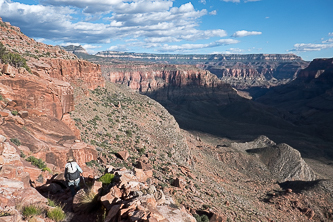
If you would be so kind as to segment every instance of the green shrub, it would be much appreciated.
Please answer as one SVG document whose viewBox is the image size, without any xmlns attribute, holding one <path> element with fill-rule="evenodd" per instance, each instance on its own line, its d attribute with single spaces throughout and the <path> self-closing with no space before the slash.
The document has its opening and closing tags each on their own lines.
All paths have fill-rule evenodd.
<svg viewBox="0 0 333 222">
<path fill-rule="evenodd" d="M 48 171 L 51 175 L 52 173 L 52 172 L 50 168 L 46 167 L 45 167 L 41 169 L 43 170 L 41 171 Z"/>
<path fill-rule="evenodd" d="M 198 222 L 209 222 L 209 219 L 207 215 L 201 215 L 201 216 L 197 214 L 194 214 L 193 216 L 196 220 Z"/>
<path fill-rule="evenodd" d="M 146 149 L 145 145 L 144 148 L 140 148 L 136 150 L 138 151 L 140 156 L 141 156 L 145 153 Z"/>
<path fill-rule="evenodd" d="M 20 146 L 21 144 L 20 140 L 16 138 L 12 138 L 9 140 L 17 146 Z"/>
<path fill-rule="evenodd" d="M 52 207 L 56 207 L 56 205 L 54 201 L 48 198 L 48 205 Z"/>
<path fill-rule="evenodd" d="M 6 212 L 0 211 L 0 217 L 4 217 L 12 215 L 8 212 Z"/>
<path fill-rule="evenodd" d="M 45 163 L 40 159 L 37 159 L 37 158 L 33 156 L 30 156 L 26 159 L 29 163 L 30 161 L 32 165 L 36 166 L 41 169 L 43 169 L 47 167 Z"/>
<path fill-rule="evenodd" d="M 95 160 L 90 160 L 92 161 L 86 162 L 86 165 L 90 167 L 97 166 L 98 164 L 99 163 Z"/>
<path fill-rule="evenodd" d="M 20 54 L 8 52 L 3 44 L 0 41 L 0 59 L 2 63 L 7 63 L 17 68 L 22 67 L 24 67 L 27 71 L 31 72 L 30 68 L 27 66 L 26 61 Z"/>
<path fill-rule="evenodd" d="M 128 137 L 132 137 L 132 131 L 130 130 L 126 130 L 125 132 Z"/>
<path fill-rule="evenodd" d="M 65 213 L 64 212 L 61 207 L 58 206 L 53 209 L 49 210 L 48 209 L 47 216 L 47 217 L 57 222 L 63 221 L 66 217 Z"/>
<path fill-rule="evenodd" d="M 25 158 L 27 156 L 22 152 L 24 151 L 20 151 L 20 156 L 21 158 Z"/>
<path fill-rule="evenodd" d="M 25 206 L 23 209 L 22 214 L 24 217 L 28 217 L 36 215 L 40 215 L 42 213 L 42 209 L 38 206 L 32 205 L 28 206 Z"/>
<path fill-rule="evenodd" d="M 100 180 L 99 181 L 103 183 L 101 184 L 107 185 L 111 183 L 115 175 L 113 174 L 107 173 L 98 179 Z"/>
<path fill-rule="evenodd" d="M 11 114 L 15 116 L 18 115 L 18 111 L 17 110 L 13 110 L 12 112 L 11 110 Z"/>
<path fill-rule="evenodd" d="M 88 212 L 88 213 L 99 208 L 100 206 L 100 202 L 98 199 L 98 195 L 96 195 L 93 191 L 89 190 L 87 193 L 86 191 L 84 195 L 78 195 L 78 199 L 77 197 L 78 202 L 78 206 L 82 212 Z"/>
</svg>

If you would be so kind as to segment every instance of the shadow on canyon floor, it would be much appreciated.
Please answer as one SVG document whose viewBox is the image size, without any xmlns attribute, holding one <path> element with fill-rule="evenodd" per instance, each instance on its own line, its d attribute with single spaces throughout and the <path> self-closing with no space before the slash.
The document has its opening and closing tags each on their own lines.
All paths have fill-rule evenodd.
<svg viewBox="0 0 333 222">
<path fill-rule="evenodd" d="M 149 94 L 149 96 L 162 104 L 175 118 L 182 129 L 195 133 L 203 135 L 208 134 L 218 137 L 243 142 L 254 140 L 261 135 L 265 135 L 277 143 L 286 143 L 300 151 L 303 157 L 321 160 L 327 163 L 333 161 L 333 151 L 332 149 L 333 143 L 320 137 L 316 129 L 319 126 L 307 125 L 297 125 L 293 123 L 285 113 L 281 113 L 277 109 L 242 98 L 236 95 L 231 96 L 226 94 L 222 96 L 211 92 L 198 99 L 190 94 L 191 86 L 187 89 L 173 89 L 167 88 L 161 89 Z M 177 96 L 181 93 L 181 97 Z"/>
</svg>

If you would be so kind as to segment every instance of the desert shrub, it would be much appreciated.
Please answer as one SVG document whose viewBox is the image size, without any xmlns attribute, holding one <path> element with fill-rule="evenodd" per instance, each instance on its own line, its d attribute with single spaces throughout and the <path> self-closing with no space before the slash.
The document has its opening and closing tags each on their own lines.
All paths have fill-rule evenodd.
<svg viewBox="0 0 333 222">
<path fill-rule="evenodd" d="M 48 209 L 47 216 L 47 217 L 57 222 L 63 221 L 66 217 L 65 213 L 64 212 L 61 207 L 58 206 L 53 209 L 49 210 Z"/>
<path fill-rule="evenodd" d="M 128 137 L 132 137 L 132 131 L 130 130 L 126 130 L 125 132 Z"/>
<path fill-rule="evenodd" d="M 111 183 L 115 175 L 113 174 L 107 173 L 98 179 L 100 180 L 98 181 L 102 182 L 103 185 L 107 185 Z"/>
<path fill-rule="evenodd" d="M 18 115 L 18 111 L 17 110 L 13 110 L 12 112 L 11 110 L 11 114 L 15 116 Z"/>
<path fill-rule="evenodd" d="M 47 171 L 51 174 L 52 174 L 52 170 L 50 168 L 46 167 L 45 167 L 41 169 L 43 170 L 41 171 Z"/>
<path fill-rule="evenodd" d="M 193 216 L 196 220 L 198 222 L 209 222 L 209 219 L 207 215 L 201 215 L 201 216 L 197 214 L 193 215 Z"/>
<path fill-rule="evenodd" d="M 17 146 L 20 146 L 21 144 L 20 140 L 16 138 L 12 138 L 9 140 Z"/>
<path fill-rule="evenodd" d="M 0 217 L 10 216 L 11 214 L 8 212 L 6 212 L 0 211 Z"/>
<path fill-rule="evenodd" d="M 98 199 L 98 195 L 96 195 L 93 191 L 89 190 L 88 192 L 85 192 L 85 194 L 81 196 L 80 194 L 78 197 L 78 208 L 83 212 L 90 212 L 96 209 L 100 206 L 99 203 L 100 203 Z"/>
<path fill-rule="evenodd" d="M 137 150 L 140 156 L 141 156 L 145 153 L 146 149 L 145 145 L 144 148 L 138 148 Z"/>
<path fill-rule="evenodd" d="M 20 152 L 20 156 L 21 158 L 25 158 L 26 156 L 21 150 Z"/>
<path fill-rule="evenodd" d="M 52 207 L 56 207 L 56 203 L 52 200 L 48 198 L 47 201 L 48 199 L 48 205 Z"/>
<path fill-rule="evenodd" d="M 86 165 L 90 167 L 97 166 L 98 166 L 98 162 L 96 160 L 92 160 L 88 162 L 86 162 Z"/>
<path fill-rule="evenodd" d="M 35 205 L 31 205 L 29 206 L 25 206 L 23 209 L 22 214 L 24 217 L 28 217 L 36 215 L 40 215 L 42 212 L 42 211 L 41 207 Z"/>
<path fill-rule="evenodd" d="M 29 162 L 31 162 L 31 164 L 41 169 L 47 168 L 47 167 L 45 163 L 46 162 L 42 162 L 44 161 L 33 156 L 29 156 L 26 160 Z"/>
</svg>

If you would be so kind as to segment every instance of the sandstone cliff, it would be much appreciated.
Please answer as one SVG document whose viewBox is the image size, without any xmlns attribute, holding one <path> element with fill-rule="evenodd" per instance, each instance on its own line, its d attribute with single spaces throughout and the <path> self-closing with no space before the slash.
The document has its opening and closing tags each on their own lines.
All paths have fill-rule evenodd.
<svg viewBox="0 0 333 222">
<path fill-rule="evenodd" d="M 61 119 L 64 114 L 73 110 L 73 90 L 68 82 L 78 82 L 85 85 L 89 89 L 93 89 L 99 86 L 104 86 L 104 80 L 101 75 L 101 71 L 99 66 L 86 61 L 79 60 L 75 55 L 67 52 L 59 47 L 56 47 L 37 42 L 21 33 L 19 28 L 12 26 L 7 22 L 5 24 L 0 18 L 0 33 L 2 37 L 1 42 L 8 51 L 19 54 L 27 60 L 27 64 L 31 70 L 31 74 L 23 68 L 8 67 L 8 65 L 1 64 L 0 67 L 3 73 L 16 78 L 8 78 L 2 75 L 1 83 L 6 90 L 3 90 L 6 98 L 16 101 L 22 108 L 38 110 Z M 33 92 L 36 88 L 39 94 Z"/>
<path fill-rule="evenodd" d="M 136 53 L 106 51 L 97 53 L 96 56 L 104 58 L 104 61 L 113 61 L 122 62 L 126 61 L 150 63 L 184 64 L 188 64 L 195 65 L 199 68 L 207 70 L 216 75 L 225 82 L 230 84 L 237 89 L 247 89 L 253 87 L 260 87 L 267 88 L 278 85 L 285 84 L 293 80 L 299 71 L 307 66 L 308 62 L 302 60 L 302 58 L 293 54 L 232 54 L 190 55 L 184 55 Z"/>
</svg>

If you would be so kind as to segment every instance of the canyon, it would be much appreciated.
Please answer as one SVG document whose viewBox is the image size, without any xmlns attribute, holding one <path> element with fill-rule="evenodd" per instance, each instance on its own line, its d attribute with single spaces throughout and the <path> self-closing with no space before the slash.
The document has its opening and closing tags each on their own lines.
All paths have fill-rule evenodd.
<svg viewBox="0 0 333 222">
<path fill-rule="evenodd" d="M 43 214 L 28 218 L 23 216 L 21 206 L 38 205 L 49 210 L 47 197 L 62 204 L 68 221 L 194 221 L 207 220 L 212 221 L 331 221 L 333 217 L 332 181 L 333 177 L 331 150 L 332 142 L 329 138 L 332 100 L 332 59 L 315 59 L 309 66 L 298 55 L 215 55 L 214 67 L 220 65 L 218 60 L 233 60 L 228 64 L 244 68 L 224 74 L 235 79 L 257 78 L 278 79 L 274 73 L 279 69 L 283 81 L 258 85 L 266 90 L 254 95 L 252 99 L 242 97 L 239 89 L 247 88 L 246 84 L 237 89 L 204 67 L 205 56 L 164 55 L 165 59 L 189 62 L 185 64 L 152 63 L 158 57 L 146 54 L 112 53 L 116 58 L 88 55 L 79 47 L 68 47 L 69 52 L 58 46 L 50 46 L 29 38 L 7 22 L 0 21 L 1 42 L 8 53 L 15 53 L 25 59 L 29 69 L 0 62 L 0 221 L 50 221 L 47 215 Z M 82 188 L 75 197 L 71 198 L 63 176 L 64 165 L 68 156 L 73 156 L 84 171 L 84 178 L 94 194 L 92 203 L 95 208 L 89 212 L 80 202 L 87 190 Z M 117 179 L 105 187 L 100 180 L 106 173 L 113 174 Z M 264 72 L 245 71 L 249 58 L 251 67 L 256 61 Z M 41 169 L 32 164 L 27 157 L 38 159 L 47 166 Z M 149 61 L 121 60 L 121 54 L 125 60 L 140 55 L 139 59 L 149 56 Z M 191 64 L 192 60 L 203 62 L 195 65 Z M 83 54 L 89 61 L 78 58 Z"/>
</svg>

